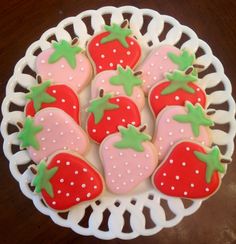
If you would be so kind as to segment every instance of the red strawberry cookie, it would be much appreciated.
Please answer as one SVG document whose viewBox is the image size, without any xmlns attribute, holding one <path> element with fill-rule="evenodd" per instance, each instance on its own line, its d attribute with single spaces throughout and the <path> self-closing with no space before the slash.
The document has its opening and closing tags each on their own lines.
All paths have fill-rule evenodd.
<svg viewBox="0 0 236 244">
<path fill-rule="evenodd" d="M 78 39 L 76 38 L 70 43 L 65 40 L 62 40 L 58 42 L 53 42 L 52 48 L 46 50 L 39 54 L 36 60 L 36 69 L 37 73 L 41 76 L 43 81 L 51 80 L 54 83 L 60 83 L 68 85 L 73 88 L 76 92 L 80 92 L 89 82 L 92 76 L 92 66 L 89 60 L 85 55 L 82 50 L 78 45 Z"/>
<path fill-rule="evenodd" d="M 31 159 L 37 163 L 59 150 L 66 149 L 74 151 L 80 154 L 85 154 L 88 148 L 89 141 L 87 135 L 79 125 L 66 113 L 62 110 L 57 108 L 45 108 L 36 113 L 35 118 L 27 117 L 23 125 L 17 124 L 22 127 L 18 135 L 18 138 L 21 142 L 21 148 L 27 148 Z"/>
<path fill-rule="evenodd" d="M 73 206 L 81 203 L 87 201 L 93 200 L 101 195 L 103 191 L 104 187 L 102 176 L 98 172 L 95 168 L 88 163 L 85 159 L 78 155 L 77 155 L 63 151 L 61 151 L 50 157 L 47 161 L 47 164 L 44 160 L 40 162 L 40 164 L 36 166 L 34 165 L 30 166 L 31 171 L 36 174 L 32 182 L 32 185 L 35 186 L 35 193 L 41 193 L 44 200 L 47 205 L 56 210 L 61 211 L 65 211 Z"/>
<path fill-rule="evenodd" d="M 105 31 L 92 37 L 87 46 L 89 55 L 93 62 L 97 73 L 106 70 L 115 70 L 118 64 L 125 68 L 127 66 L 134 68 L 138 62 L 140 58 L 141 54 L 141 48 L 135 38 L 131 37 L 132 31 L 128 27 L 128 21 L 125 21 L 120 25 L 114 23 L 110 26 L 106 25 L 104 27 Z"/>
<path fill-rule="evenodd" d="M 92 101 L 90 106 L 87 111 L 90 112 L 87 122 L 87 131 L 89 135 L 95 142 L 100 143 L 105 137 L 118 131 L 118 126 L 121 125 L 127 127 L 128 124 L 132 124 L 136 126 L 140 126 L 141 118 L 140 113 L 136 105 L 132 100 L 127 97 L 120 96 L 114 97 L 108 93 L 104 95 L 102 89 L 100 92 L 100 97 Z"/>
<path fill-rule="evenodd" d="M 61 109 L 73 118 L 75 122 L 79 123 L 79 115 L 80 109 L 79 100 L 76 94 L 69 86 L 62 84 L 52 84 L 49 80 L 42 83 L 41 77 L 39 75 L 37 78 L 39 84 L 36 86 L 30 88 L 30 93 L 26 94 L 26 98 L 30 100 L 25 107 L 25 112 L 26 116 L 34 117 L 37 112 L 42 109 L 49 107 L 53 107 Z"/>
<path fill-rule="evenodd" d="M 199 103 L 204 109 L 206 105 L 206 93 L 197 85 L 193 83 L 198 81 L 197 76 L 189 73 L 192 69 L 186 73 L 181 71 L 177 71 L 177 70 L 172 73 L 168 73 L 166 76 L 167 80 L 159 83 L 150 90 L 148 98 L 149 104 L 152 111 L 155 117 L 159 114 L 161 110 L 167 106 L 173 105 L 177 105 L 184 106 L 186 100 L 194 104 Z"/>
<path fill-rule="evenodd" d="M 154 187 L 156 188 L 161 192 L 169 196 L 186 198 L 191 199 L 201 199 L 208 198 L 216 192 L 220 186 L 221 182 L 221 178 L 220 173 L 225 173 L 225 168 L 221 161 L 221 155 L 218 147 L 208 148 L 196 143 L 188 141 L 184 141 L 175 145 L 167 157 L 163 161 L 153 174 L 152 179 Z"/>
<path fill-rule="evenodd" d="M 140 87 L 142 83 L 142 79 L 140 78 L 141 72 L 135 72 L 135 73 L 128 67 L 127 66 L 125 70 L 122 66 L 118 65 L 117 70 L 112 70 L 104 71 L 96 75 L 94 79 L 91 84 L 91 95 L 92 99 L 97 97 L 99 94 L 99 92 L 102 88 L 104 91 L 104 93 L 114 93 L 114 95 L 119 96 L 126 96 L 132 99 L 136 104 L 139 108 L 140 110 L 144 107 L 145 101 L 144 93 Z"/>
<path fill-rule="evenodd" d="M 119 128 L 119 132 L 109 136 L 105 138 L 100 146 L 100 155 L 104 169 L 106 181 L 107 186 L 110 191 L 117 194 L 124 194 L 129 192 L 146 179 L 151 175 L 157 164 L 158 160 L 156 151 L 153 145 L 150 141 L 151 137 L 143 132 L 146 127 L 138 128 L 131 125 L 127 128 L 120 126 Z"/>
</svg>

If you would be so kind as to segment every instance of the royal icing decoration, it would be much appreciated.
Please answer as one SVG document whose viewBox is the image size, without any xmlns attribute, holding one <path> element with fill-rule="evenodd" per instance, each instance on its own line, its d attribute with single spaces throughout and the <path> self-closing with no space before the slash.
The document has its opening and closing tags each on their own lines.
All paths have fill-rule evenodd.
<svg viewBox="0 0 236 244">
<path fill-rule="evenodd" d="M 118 66 L 117 70 L 114 70 L 104 71 L 96 75 L 91 85 L 91 95 L 92 99 L 97 97 L 99 94 L 99 92 L 102 88 L 104 91 L 104 93 L 112 93 L 116 96 L 127 96 L 135 102 L 137 106 L 141 109 L 143 108 L 145 103 L 145 99 L 144 94 L 140 86 L 142 83 L 142 79 L 138 76 L 140 76 L 141 72 L 137 73 L 133 73 L 133 71 L 128 67 L 125 69 L 120 66 Z"/>
<path fill-rule="evenodd" d="M 35 187 L 35 193 L 41 193 L 44 200 L 47 205 L 54 209 L 59 211 L 63 211 L 67 210 L 73 206 L 81 203 L 87 201 L 93 200 L 101 194 L 103 190 L 103 182 L 102 178 L 98 172 L 84 159 L 77 155 L 65 152 L 59 152 L 50 158 L 47 163 L 45 161 L 41 161 L 39 165 L 35 166 L 30 166 L 32 167 L 32 171 L 36 173 L 36 174 L 31 184 Z"/>
<path fill-rule="evenodd" d="M 30 88 L 30 92 L 26 95 L 26 99 L 30 100 L 25 107 L 25 112 L 26 116 L 34 117 L 35 113 L 42 109 L 49 107 L 53 107 L 61 109 L 69 115 L 79 124 L 79 115 L 80 107 L 78 98 L 74 91 L 69 87 L 63 84 L 58 84 L 52 85 L 49 80 Z M 41 81 L 41 77 L 37 79 Z"/>
<path fill-rule="evenodd" d="M 44 51 L 37 56 L 36 63 L 36 69 L 37 73 L 41 76 L 43 81 L 51 80 L 54 83 L 60 83 L 68 85 L 73 88 L 76 92 L 80 92 L 87 84 L 91 78 L 92 74 L 92 66 L 89 61 L 87 57 L 83 54 L 82 50 L 78 45 L 78 40 L 74 39 L 71 44 L 64 40 L 62 40 L 59 42 L 53 42 L 53 47 Z"/>
<path fill-rule="evenodd" d="M 126 127 L 128 124 L 132 124 L 136 126 L 140 126 L 140 113 L 135 103 L 129 98 L 120 96 L 113 98 L 111 94 L 107 94 L 103 95 L 103 91 L 100 97 L 92 101 L 90 106 L 87 111 L 91 113 L 88 118 L 87 123 L 87 131 L 90 137 L 97 143 L 101 143 L 104 138 L 110 134 L 112 134 L 118 131 L 118 125 L 122 125 Z"/>
<path fill-rule="evenodd" d="M 160 82 L 150 90 L 148 100 L 149 100 L 149 104 L 153 113 L 156 118 L 159 112 L 167 106 L 173 105 L 177 105 L 184 106 L 186 100 L 194 104 L 199 103 L 204 109 L 206 105 L 206 93 L 198 86 L 193 83 L 197 81 L 197 77 L 192 74 L 185 74 L 184 72 L 175 70 L 173 73 L 168 73 L 166 77 L 167 77 L 167 81 Z"/>
<path fill-rule="evenodd" d="M 87 46 L 89 54 L 94 64 L 96 69 L 96 73 L 99 73 L 105 70 L 115 70 L 118 64 L 125 68 L 127 66 L 133 68 L 138 62 L 140 58 L 141 54 L 141 49 L 138 43 L 134 37 L 130 37 L 132 33 L 128 27 L 128 22 L 126 21 L 120 25 L 113 23 L 111 26 L 105 25 L 104 30 L 106 31 L 94 36 L 88 44 Z"/>
<path fill-rule="evenodd" d="M 161 160 L 166 156 L 172 146 L 181 140 L 192 140 L 197 141 L 203 145 L 207 146 L 211 146 L 212 141 L 211 138 L 211 132 L 208 126 L 212 126 L 214 124 L 212 120 L 210 120 L 204 111 L 202 107 L 198 104 L 194 106 L 187 101 L 185 107 L 181 106 L 170 106 L 163 109 L 161 113 L 157 116 L 156 122 L 153 143 L 157 149 L 158 153 L 158 158 Z"/>
<path fill-rule="evenodd" d="M 161 192 L 169 196 L 180 197 L 192 199 L 201 199 L 209 197 L 217 191 L 221 183 L 220 173 L 224 173 L 225 169 L 220 160 L 221 160 L 220 152 L 218 147 L 213 147 L 212 149 L 204 147 L 199 144 L 193 142 L 185 141 L 176 145 L 154 173 L 152 179 L 154 187 L 158 189 Z"/>
<path fill-rule="evenodd" d="M 145 94 L 148 94 L 149 90 L 157 83 L 165 79 L 165 74 L 168 72 L 172 72 L 175 70 L 185 71 L 187 69 L 192 66 L 195 60 L 195 55 L 190 53 L 186 50 L 182 50 L 182 51 L 175 47 L 170 45 L 163 45 L 156 48 L 151 52 L 138 69 L 143 72 L 142 76 L 144 81 L 143 86 L 142 85 Z M 194 74 L 196 75 L 196 70 L 194 70 Z"/>
<path fill-rule="evenodd" d="M 27 117 L 24 124 L 22 129 L 18 135 L 18 138 L 21 142 L 21 146 L 22 148 L 26 147 L 30 156 L 33 161 L 37 163 L 46 158 L 58 150 L 65 149 L 71 150 L 76 152 L 80 154 L 84 154 L 87 150 L 89 142 L 87 136 L 81 127 L 66 113 L 60 109 L 54 108 L 45 108 L 36 113 L 35 118 Z"/>
<path fill-rule="evenodd" d="M 129 125 L 128 128 L 120 126 L 119 129 L 120 132 L 114 134 L 104 139 L 104 140 L 100 146 L 100 154 L 102 162 L 104 169 L 106 182 L 108 189 L 112 192 L 118 194 L 124 194 L 131 191 L 133 189 L 140 183 L 151 175 L 153 171 L 157 164 L 157 155 L 153 144 L 149 140 L 152 138 L 149 135 L 145 134 L 136 127 Z"/>
</svg>

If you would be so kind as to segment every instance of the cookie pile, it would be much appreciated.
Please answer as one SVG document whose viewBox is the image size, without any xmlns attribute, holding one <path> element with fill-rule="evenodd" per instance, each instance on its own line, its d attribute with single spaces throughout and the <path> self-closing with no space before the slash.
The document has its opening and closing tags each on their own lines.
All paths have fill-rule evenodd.
<svg viewBox="0 0 236 244">
<path fill-rule="evenodd" d="M 169 196 L 193 199 L 204 199 L 216 192 L 220 185 L 221 181 L 220 173 L 224 173 L 225 169 L 221 155 L 218 147 L 212 147 L 211 130 L 213 123 L 210 117 L 215 111 L 207 109 L 206 92 L 199 86 L 198 77 L 198 71 L 205 67 L 196 63 L 195 55 L 189 50 L 181 50 L 171 45 L 162 45 L 153 49 L 142 63 L 138 65 L 142 52 L 141 47 L 128 26 L 129 22 L 125 21 L 120 25 L 114 23 L 110 26 L 104 26 L 104 31 L 93 36 L 86 46 L 86 51 L 80 47 L 78 37 L 69 42 L 65 40 L 53 42 L 51 48 L 40 53 L 36 59 L 37 84 L 26 94 L 25 119 L 24 123 L 18 123 L 19 129 L 18 139 L 21 143 L 21 149 L 26 148 L 30 157 L 34 163 L 29 167 L 35 176 L 31 184 L 35 187 L 35 193 L 41 194 L 44 201 L 49 207 L 58 211 L 64 211 L 82 202 L 94 200 L 101 195 L 105 187 L 114 194 L 125 194 L 131 191 L 150 176 L 155 189 Z M 86 111 L 87 115 L 86 128 L 82 128 L 80 118 L 81 107 L 78 95 L 89 84 L 91 89 L 91 101 Z M 86 159 L 86 154 L 92 140 L 99 145 L 99 155 L 103 168 L 103 174 L 99 173 Z M 155 120 L 155 130 L 152 136 L 145 133 L 146 125 L 142 125 L 141 112 L 147 102 Z"/>
</svg>

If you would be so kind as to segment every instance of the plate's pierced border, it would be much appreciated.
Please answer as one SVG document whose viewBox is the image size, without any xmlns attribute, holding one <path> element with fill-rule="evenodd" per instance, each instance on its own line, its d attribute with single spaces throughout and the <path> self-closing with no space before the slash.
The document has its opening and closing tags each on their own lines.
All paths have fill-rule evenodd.
<svg viewBox="0 0 236 244">
<path fill-rule="evenodd" d="M 18 61 L 15 67 L 14 72 L 7 85 L 5 98 L 2 105 L 2 109 L 3 119 L 1 125 L 1 132 L 4 138 L 4 152 L 10 163 L 10 170 L 15 179 L 19 182 L 21 190 L 27 197 L 31 199 L 38 210 L 43 213 L 50 216 L 56 224 L 71 228 L 76 232 L 83 235 L 93 235 L 102 239 L 111 239 L 116 238 L 127 239 L 131 239 L 141 235 L 151 235 L 156 233 L 165 227 L 171 227 L 180 222 L 182 218 L 195 212 L 201 206 L 201 201 L 194 201 L 190 206 L 186 207 L 181 199 L 168 197 L 156 191 L 152 190 L 139 195 L 113 198 L 105 195 L 97 202 L 86 203 L 73 208 L 63 218 L 56 212 L 51 210 L 45 206 L 39 196 L 35 195 L 29 187 L 30 178 L 32 177 L 27 170 L 23 174 L 19 170 L 19 166 L 26 166 L 30 161 L 28 154 L 24 151 L 12 152 L 12 145 L 19 145 L 17 138 L 17 132 L 9 134 L 8 129 L 9 124 L 15 125 L 16 121 L 22 121 L 24 117 L 23 112 L 18 110 L 9 111 L 11 103 L 15 104 L 21 107 L 25 105 L 24 93 L 14 91 L 17 85 L 27 89 L 35 83 L 35 78 L 28 72 L 23 71 L 27 65 L 34 71 L 36 54 L 35 53 L 38 49 L 44 50 L 50 47 L 50 42 L 48 39 L 53 36 L 58 40 L 62 39 L 71 40 L 71 35 L 65 28 L 72 24 L 75 34 L 79 37 L 81 46 L 84 47 L 91 35 L 88 33 L 86 25 L 82 19 L 89 17 L 91 18 L 91 26 L 95 33 L 100 31 L 105 23 L 103 18 L 105 14 L 110 14 L 110 22 L 121 23 L 125 17 L 121 14 L 129 14 L 130 18 L 130 25 L 136 37 L 140 40 L 144 49 L 148 50 L 151 48 L 149 44 L 156 46 L 162 43 L 174 45 L 179 42 L 184 33 L 189 38 L 181 46 L 181 48 L 187 48 L 196 52 L 200 48 L 202 52 L 201 57 L 197 57 L 197 62 L 204 65 L 206 70 L 211 65 L 214 70 L 203 76 L 200 84 L 208 89 L 216 87 L 221 83 L 224 87 L 220 90 L 217 89 L 208 95 L 209 106 L 217 105 L 217 111 L 212 117 L 216 124 L 228 124 L 230 129 L 226 132 L 220 129 L 213 129 L 213 143 L 224 147 L 224 154 L 225 158 L 231 158 L 234 148 L 233 139 L 235 135 L 236 126 L 234 117 L 235 113 L 235 103 L 231 95 L 231 83 L 225 75 L 223 67 L 221 63 L 213 54 L 209 46 L 203 41 L 198 38 L 194 31 L 187 27 L 182 25 L 175 19 L 169 16 L 161 15 L 155 11 L 148 9 L 139 9 L 129 6 L 120 7 L 120 8 L 110 7 L 104 7 L 97 10 L 88 10 L 74 17 L 67 18 L 60 22 L 57 27 L 51 28 L 44 33 L 39 40 L 35 42 L 27 49 L 25 57 Z M 143 210 L 144 208 L 149 209 L 150 217 L 154 225 L 151 229 L 145 227 L 147 220 Z M 93 210 L 89 218 L 87 227 L 80 225 L 88 207 Z M 125 222 L 124 213 L 129 213 L 129 224 L 131 229 L 129 233 L 125 233 L 123 229 Z M 108 212 L 107 231 L 102 230 L 100 226 L 103 220 L 103 212 Z M 147 26 L 147 30 L 144 35 L 140 31 L 144 23 L 144 16 L 149 16 L 150 20 Z M 164 200 L 173 214 L 171 219 L 167 220 L 166 213 L 166 209 L 161 205 Z M 158 40 L 166 23 L 171 27 L 163 40 Z M 226 109 L 219 109 L 219 105 L 226 104 Z"/>
</svg>

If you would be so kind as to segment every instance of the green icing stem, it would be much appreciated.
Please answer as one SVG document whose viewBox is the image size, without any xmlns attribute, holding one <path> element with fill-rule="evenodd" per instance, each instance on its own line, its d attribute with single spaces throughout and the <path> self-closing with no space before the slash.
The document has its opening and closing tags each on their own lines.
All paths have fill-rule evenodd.
<svg viewBox="0 0 236 244">
<path fill-rule="evenodd" d="M 132 95 L 134 86 L 139 86 L 142 84 L 142 80 L 138 77 L 134 75 L 133 74 L 132 70 L 130 68 L 124 69 L 120 66 L 118 66 L 118 75 L 114 76 L 110 78 L 110 83 L 113 85 L 118 85 L 123 86 L 124 92 L 125 90 L 126 95 L 130 96 Z"/>
<path fill-rule="evenodd" d="M 55 63 L 62 58 L 65 58 L 68 63 L 71 67 L 73 69 L 77 68 L 76 67 L 76 54 L 80 53 L 83 50 L 78 46 L 73 46 L 68 42 L 66 40 L 62 40 L 62 41 L 53 43 L 53 47 L 55 51 L 52 53 L 48 60 L 49 64 L 51 64 Z"/>
<path fill-rule="evenodd" d="M 191 66 L 192 66 L 195 60 L 195 54 L 190 54 L 187 50 L 183 50 L 180 55 L 176 55 L 175 53 L 169 52 L 167 55 L 172 62 L 178 65 L 178 69 L 182 71 L 184 71 Z"/>
<path fill-rule="evenodd" d="M 197 77 L 191 74 L 187 74 L 187 76 L 184 72 L 176 70 L 172 73 L 168 73 L 166 76 L 170 83 L 161 93 L 163 95 L 165 95 L 173 93 L 178 90 L 181 89 L 187 92 L 192 94 L 195 92 L 193 88 L 189 86 L 189 83 L 197 81 Z"/>
<path fill-rule="evenodd" d="M 115 41 L 113 40 L 117 40 L 126 48 L 130 47 L 129 46 L 126 40 L 126 36 L 127 38 L 133 32 L 128 28 L 124 28 L 120 27 L 120 25 L 114 23 L 114 24 L 110 25 L 112 26 L 105 25 L 104 29 L 109 32 L 109 35 L 101 39 L 101 43 L 104 44 L 108 42 Z"/>
<path fill-rule="evenodd" d="M 190 123 L 191 125 L 192 130 L 195 137 L 198 137 L 200 133 L 200 126 L 213 126 L 214 124 L 212 120 L 208 118 L 207 117 L 203 109 L 200 105 L 193 106 L 191 103 L 187 102 L 186 105 L 187 110 L 187 114 L 182 114 L 173 116 L 173 119 L 181 123 Z"/>
<path fill-rule="evenodd" d="M 56 101 L 56 98 L 50 95 L 46 92 L 46 89 L 50 86 L 51 82 L 49 80 L 44 82 L 43 83 L 38 85 L 31 88 L 29 93 L 26 94 L 26 98 L 31 100 L 33 101 L 33 105 L 36 112 L 40 110 L 42 105 L 42 103 L 51 103 Z"/>
<path fill-rule="evenodd" d="M 129 148 L 134 150 L 138 152 L 143 152 L 144 150 L 144 148 L 142 144 L 144 141 L 148 141 L 152 138 L 150 136 L 144 133 L 139 131 L 138 128 L 134 127 L 133 125 L 129 125 L 128 128 L 127 128 L 120 126 L 119 129 L 122 139 L 114 144 L 115 147 L 120 149 L 124 149 Z"/>
<path fill-rule="evenodd" d="M 32 183 L 33 186 L 35 186 L 35 192 L 38 193 L 39 193 L 44 189 L 51 197 L 52 198 L 54 197 L 54 193 L 52 185 L 50 182 L 50 179 L 55 175 L 58 170 L 58 167 L 54 167 L 51 169 L 47 169 L 46 163 L 45 161 L 41 161 L 39 165 L 37 167 L 37 173 Z"/>
<path fill-rule="evenodd" d="M 95 124 L 98 124 L 101 120 L 103 117 L 105 111 L 108 110 L 112 110 L 117 109 L 120 107 L 116 104 L 110 103 L 109 100 L 112 96 L 111 94 L 107 94 L 102 97 L 94 100 L 92 101 L 90 106 L 87 111 L 93 113 L 94 115 L 95 120 Z"/>
<path fill-rule="evenodd" d="M 19 133 L 17 137 L 21 142 L 21 147 L 23 148 L 31 146 L 37 150 L 39 150 L 40 146 L 38 141 L 36 138 L 36 134 L 40 132 L 43 128 L 41 125 L 37 126 L 34 124 L 34 120 L 32 118 L 28 117 L 27 117 L 24 123 L 24 125 L 22 129 Z"/>
<path fill-rule="evenodd" d="M 225 172 L 225 168 L 224 167 L 220 161 L 220 151 L 218 147 L 216 146 L 214 147 L 213 147 L 211 151 L 207 153 L 201 153 L 197 151 L 194 151 L 195 156 L 201 161 L 205 163 L 207 167 L 205 179 L 208 184 L 210 183 L 214 172 L 217 171 L 221 173 L 223 173 Z"/>
</svg>

